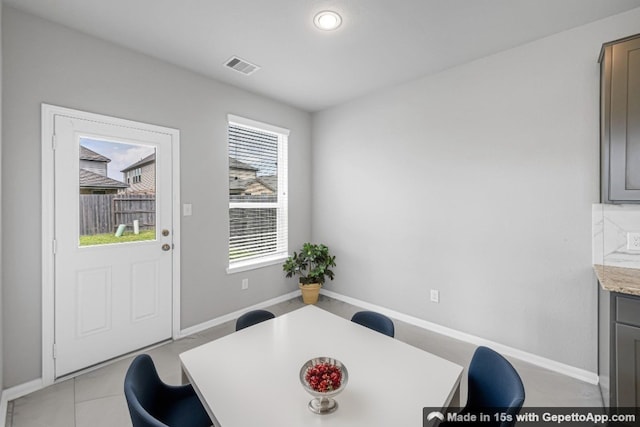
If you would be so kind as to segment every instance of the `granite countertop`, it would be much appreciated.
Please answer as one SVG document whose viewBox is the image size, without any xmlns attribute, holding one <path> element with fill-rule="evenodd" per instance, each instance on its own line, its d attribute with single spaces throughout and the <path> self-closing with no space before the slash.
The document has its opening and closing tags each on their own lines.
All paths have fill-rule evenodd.
<svg viewBox="0 0 640 427">
<path fill-rule="evenodd" d="M 640 269 L 617 267 L 594 264 L 593 267 L 599 282 L 603 289 L 608 291 L 628 294 L 640 296 Z"/>
</svg>

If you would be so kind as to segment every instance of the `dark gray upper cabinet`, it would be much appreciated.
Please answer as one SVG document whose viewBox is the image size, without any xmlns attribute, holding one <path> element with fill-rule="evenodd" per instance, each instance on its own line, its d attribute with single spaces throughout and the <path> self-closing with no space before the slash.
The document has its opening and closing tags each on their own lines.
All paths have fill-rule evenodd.
<svg viewBox="0 0 640 427">
<path fill-rule="evenodd" d="M 640 203 L 640 34 L 632 37 L 603 45 L 600 58 L 601 70 L 601 181 L 601 198 L 603 203 L 620 203 L 631 202 Z"/>
</svg>

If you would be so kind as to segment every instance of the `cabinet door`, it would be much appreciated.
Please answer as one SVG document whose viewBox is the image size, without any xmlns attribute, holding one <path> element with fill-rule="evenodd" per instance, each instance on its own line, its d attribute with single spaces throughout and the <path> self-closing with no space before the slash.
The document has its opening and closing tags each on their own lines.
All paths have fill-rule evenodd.
<svg viewBox="0 0 640 427">
<path fill-rule="evenodd" d="M 609 197 L 611 201 L 640 201 L 640 37 L 613 45 L 609 52 L 611 56 L 610 108 L 609 127 L 610 156 Z"/>
<path fill-rule="evenodd" d="M 616 324 L 616 387 L 617 407 L 640 407 L 640 328 L 621 324 Z"/>
</svg>

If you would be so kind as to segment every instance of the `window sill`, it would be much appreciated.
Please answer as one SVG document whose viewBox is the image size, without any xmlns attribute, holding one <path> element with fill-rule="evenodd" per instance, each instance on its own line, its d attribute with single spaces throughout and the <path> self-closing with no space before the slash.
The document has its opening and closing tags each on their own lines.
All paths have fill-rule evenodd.
<svg viewBox="0 0 640 427">
<path fill-rule="evenodd" d="M 280 254 L 268 257 L 264 257 L 259 259 L 253 260 L 244 261 L 235 263 L 226 269 L 227 274 L 232 274 L 264 267 L 283 263 L 289 256 L 286 254 Z"/>
</svg>

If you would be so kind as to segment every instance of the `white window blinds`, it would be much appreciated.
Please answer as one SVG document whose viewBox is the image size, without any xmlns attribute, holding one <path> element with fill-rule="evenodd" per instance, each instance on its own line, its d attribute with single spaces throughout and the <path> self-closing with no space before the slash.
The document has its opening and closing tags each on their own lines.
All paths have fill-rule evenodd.
<svg viewBox="0 0 640 427">
<path fill-rule="evenodd" d="M 229 173 L 229 269 L 245 267 L 263 263 L 271 260 L 275 261 L 287 256 L 288 247 L 287 190 L 287 152 L 288 130 L 230 115 L 228 127 Z"/>
</svg>

